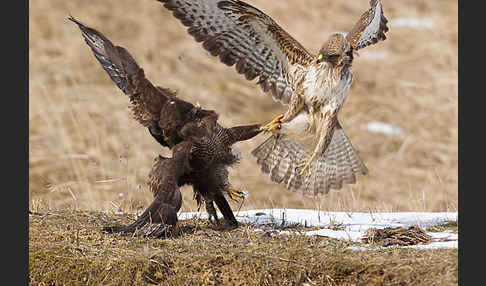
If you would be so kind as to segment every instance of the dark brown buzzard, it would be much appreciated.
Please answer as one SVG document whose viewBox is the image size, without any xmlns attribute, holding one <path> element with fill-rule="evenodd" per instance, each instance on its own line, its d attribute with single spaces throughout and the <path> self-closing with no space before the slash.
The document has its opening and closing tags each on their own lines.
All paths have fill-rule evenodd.
<svg viewBox="0 0 486 286">
<path fill-rule="evenodd" d="M 192 186 L 199 204 L 204 201 L 210 219 L 218 220 L 213 201 L 218 207 L 227 223 L 236 227 L 237 222 L 224 195 L 228 194 L 232 197 L 242 196 L 242 192 L 234 189 L 228 181 L 228 168 L 239 161 L 239 157 L 232 151 L 232 145 L 237 142 L 250 139 L 260 133 L 260 124 L 224 128 L 217 121 L 219 116 L 213 111 L 204 109 L 176 97 L 176 93 L 168 89 L 154 86 L 145 76 L 143 71 L 125 48 L 116 46 L 101 33 L 84 25 L 72 17 L 68 18 L 78 25 L 86 42 L 103 68 L 122 91 L 129 97 L 130 107 L 136 120 L 148 129 L 151 135 L 162 145 L 172 149 L 172 158 L 159 156 L 155 159 L 148 178 L 148 185 L 155 198 L 153 202 L 135 222 L 126 226 L 115 226 L 105 227 L 105 231 L 160 236 L 176 231 L 177 215 L 182 203 L 180 187 L 187 184 Z"/>
</svg>

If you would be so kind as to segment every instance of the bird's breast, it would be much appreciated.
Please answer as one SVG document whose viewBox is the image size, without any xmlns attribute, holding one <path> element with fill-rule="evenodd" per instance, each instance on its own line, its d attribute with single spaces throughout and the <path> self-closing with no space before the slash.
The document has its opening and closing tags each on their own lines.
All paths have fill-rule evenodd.
<svg viewBox="0 0 486 286">
<path fill-rule="evenodd" d="M 232 148 L 230 144 L 229 145 L 230 140 L 229 135 L 220 125 L 216 125 L 213 130 L 211 136 L 194 144 L 196 151 L 194 152 L 195 156 L 193 156 L 194 164 L 197 166 L 210 166 L 219 164 L 230 165 L 238 161 L 238 155 L 234 153 Z"/>
<path fill-rule="evenodd" d="M 313 150 L 317 142 L 316 137 L 319 133 L 325 121 L 336 114 L 340 109 L 349 91 L 352 80 L 352 75 L 350 67 L 339 69 L 332 69 L 324 65 L 320 66 L 310 66 L 306 75 L 302 77 L 300 84 L 300 94 L 303 95 L 306 107 L 301 110 L 292 120 L 281 124 L 281 128 L 279 132 L 281 136 L 290 137 L 308 146 L 309 150 Z"/>
<path fill-rule="evenodd" d="M 281 127 L 279 131 L 279 135 L 286 137 L 290 137 L 303 143 L 311 147 L 314 143 L 315 132 L 309 127 L 313 125 L 313 116 L 310 115 L 306 109 L 302 109 L 291 121 L 281 123 Z"/>
<path fill-rule="evenodd" d="M 331 68 L 325 65 L 320 66 L 319 65 L 310 67 L 301 85 L 301 89 L 307 106 L 318 110 L 322 105 L 329 104 L 329 101 L 334 101 L 339 106 L 341 106 L 346 98 L 352 82 L 352 73 L 350 67 L 336 68 Z"/>
</svg>

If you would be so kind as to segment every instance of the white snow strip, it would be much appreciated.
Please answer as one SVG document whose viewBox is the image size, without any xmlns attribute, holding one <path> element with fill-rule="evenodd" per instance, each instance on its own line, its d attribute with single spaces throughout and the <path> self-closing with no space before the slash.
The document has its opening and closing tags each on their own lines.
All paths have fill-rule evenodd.
<svg viewBox="0 0 486 286">
<path fill-rule="evenodd" d="M 370 228 L 402 227 L 407 228 L 414 225 L 418 225 L 423 228 L 439 225 L 444 223 L 458 220 L 458 212 L 411 212 L 377 213 L 339 212 L 331 212 L 314 210 L 292 209 L 262 209 L 258 210 L 251 210 L 236 212 L 235 216 L 239 222 L 246 224 L 261 225 L 273 224 L 280 227 L 289 226 L 313 227 L 312 226 L 322 227 L 322 229 L 303 232 L 307 235 L 316 235 L 352 241 L 359 242 L 366 231 Z M 443 232 L 427 232 L 433 237 L 433 242 L 426 245 L 409 246 L 409 247 L 426 249 L 433 248 L 458 248 L 458 234 L 447 231 Z M 179 220 L 189 219 L 194 217 L 207 218 L 207 213 L 191 212 L 179 214 Z M 284 234 L 290 233 L 290 231 L 280 231 L 277 229 L 274 233 Z M 334 226 L 339 226 L 343 230 L 333 230 L 328 228 Z M 356 250 L 360 250 L 360 247 L 350 247 L 350 249 Z M 254 231 L 264 231 L 258 228 Z"/>
<path fill-rule="evenodd" d="M 394 135 L 399 135 L 403 134 L 403 132 L 401 128 L 382 122 L 376 121 L 372 121 L 362 125 L 361 128 L 369 131 L 375 133 L 380 133 Z"/>
<path fill-rule="evenodd" d="M 370 60 L 384 60 L 390 58 L 390 56 L 389 54 L 385 52 L 371 51 L 364 50 L 359 52 L 359 58 Z"/>
<path fill-rule="evenodd" d="M 391 20 L 389 26 L 394 29 L 395 28 L 409 28 L 422 29 L 420 28 L 429 29 L 435 29 L 436 27 L 436 23 L 432 19 L 426 18 L 407 17 L 404 17 L 400 18 L 395 18 Z"/>
</svg>

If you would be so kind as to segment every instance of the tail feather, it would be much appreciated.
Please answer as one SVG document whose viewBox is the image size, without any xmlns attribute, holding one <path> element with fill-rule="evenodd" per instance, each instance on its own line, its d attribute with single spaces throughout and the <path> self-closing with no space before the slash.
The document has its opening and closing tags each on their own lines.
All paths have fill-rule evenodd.
<svg viewBox="0 0 486 286">
<path fill-rule="evenodd" d="M 284 176 L 283 175 L 285 171 L 285 166 L 283 165 L 287 163 L 288 162 L 284 162 L 286 158 L 286 149 L 282 146 L 278 145 L 274 148 L 276 148 L 276 156 L 274 162 L 270 171 L 270 176 L 272 179 L 272 181 L 279 183 L 283 180 Z"/>
<path fill-rule="evenodd" d="M 338 167 L 339 162 L 337 160 L 336 154 L 332 152 L 329 152 L 324 162 L 326 166 L 325 169 L 327 174 L 329 174 L 330 188 L 333 189 L 341 189 L 343 183 L 339 180 Z M 323 157 L 318 157 L 317 160 L 323 160 Z M 328 189 L 326 193 L 329 191 Z"/>
<path fill-rule="evenodd" d="M 324 154 L 315 158 L 311 165 L 312 174 L 310 176 L 306 174 L 300 175 L 300 170 L 296 167 L 301 163 L 307 161 L 310 157 L 311 150 L 307 150 L 306 146 L 297 141 L 287 137 L 282 137 L 278 138 L 273 135 L 252 151 L 252 155 L 256 157 L 262 171 L 269 174 L 272 181 L 284 184 L 287 189 L 307 195 L 312 195 L 327 194 L 331 189 L 340 190 L 344 184 L 354 184 L 356 181 L 356 175 L 366 175 L 368 171 L 358 154 L 345 134 L 340 126 L 338 125 L 328 148 Z"/>
<path fill-rule="evenodd" d="M 275 180 L 275 182 L 280 183 L 283 181 L 288 181 L 293 171 L 293 163 L 290 158 L 288 154 L 288 152 L 285 157 L 285 158 L 282 159 L 279 170 L 280 170 L 278 180 Z"/>
<path fill-rule="evenodd" d="M 335 131 L 333 135 L 332 141 L 324 156 L 333 157 L 331 158 L 335 159 L 337 170 L 337 181 L 348 184 L 353 184 L 356 180 L 355 175 L 353 172 L 351 160 L 351 155 L 347 147 L 351 146 L 349 141 L 344 133 L 342 128 L 339 127 Z M 331 165 L 335 165 L 332 162 Z M 339 183 L 336 184 L 339 186 Z"/>
<path fill-rule="evenodd" d="M 287 179 L 283 181 L 285 184 L 286 188 L 290 190 L 297 191 L 302 190 L 302 188 L 304 185 L 304 181 L 302 176 L 295 171 L 296 167 L 294 164 L 290 175 Z"/>
<path fill-rule="evenodd" d="M 314 191 L 314 195 L 318 195 L 319 194 L 319 190 L 326 190 L 330 189 L 331 182 L 329 178 L 327 177 L 325 172 L 325 168 L 324 168 L 326 164 L 323 162 L 319 161 L 319 167 L 316 171 L 315 182 L 316 180 L 316 186 Z"/>
<path fill-rule="evenodd" d="M 281 171 L 280 162 L 282 159 L 285 152 L 285 150 L 284 152 L 285 146 L 281 145 L 276 145 L 273 153 L 272 154 L 273 160 L 271 163 L 270 168 L 270 172 L 269 172 L 272 179 L 272 181 L 278 182 L 279 180 L 279 175 Z"/>
<path fill-rule="evenodd" d="M 259 146 L 252 151 L 252 154 L 258 158 L 257 161 L 257 165 L 258 163 L 261 167 L 263 172 L 265 173 L 269 173 L 269 169 L 267 164 L 268 158 L 272 153 L 272 150 L 276 141 L 271 139 L 274 137 L 270 137 L 264 142 Z"/>
<path fill-rule="evenodd" d="M 302 189 L 305 183 L 304 177 L 299 174 L 297 168 L 298 164 L 302 162 L 296 159 L 297 158 L 309 156 L 308 155 L 302 145 L 298 142 L 290 140 L 284 140 L 278 139 L 277 143 L 280 142 L 284 145 L 287 152 L 287 159 L 285 162 L 289 165 L 285 169 L 286 174 L 283 181 L 288 189 L 293 190 L 298 190 Z"/>
<path fill-rule="evenodd" d="M 348 163 L 351 170 L 350 174 L 367 175 L 369 171 L 361 159 L 358 153 L 354 148 L 349 139 L 344 132 L 342 128 L 337 128 L 333 136 L 333 140 L 336 136 L 336 141 L 335 145 L 338 146 L 337 152 L 342 152 L 348 155 L 346 157 L 346 162 Z M 355 177 L 354 180 L 355 182 Z"/>
</svg>

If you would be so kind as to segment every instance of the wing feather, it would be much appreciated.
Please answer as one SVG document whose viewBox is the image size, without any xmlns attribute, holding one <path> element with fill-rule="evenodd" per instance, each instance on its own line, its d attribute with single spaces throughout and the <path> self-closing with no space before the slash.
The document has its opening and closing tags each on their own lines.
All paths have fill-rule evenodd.
<svg viewBox="0 0 486 286">
<path fill-rule="evenodd" d="M 371 8 L 365 12 L 347 35 L 348 40 L 351 44 L 354 49 L 358 50 L 365 47 L 386 39 L 385 33 L 390 29 L 386 26 L 388 21 L 383 12 L 383 8 L 380 0 L 371 0 L 370 3 Z"/>
<path fill-rule="evenodd" d="M 244 75 L 247 80 L 252 80 L 258 77 L 258 83 L 264 92 L 271 92 L 274 99 L 284 104 L 288 104 L 293 90 L 293 85 L 289 79 L 289 69 L 295 65 L 306 65 L 315 59 L 300 43 L 293 38 L 265 13 L 250 5 L 238 0 L 159 0 L 184 25 L 188 27 L 188 32 L 198 42 L 202 42 L 202 46 L 213 56 L 218 56 L 221 62 L 229 66 L 235 66 L 237 72 Z"/>
</svg>

